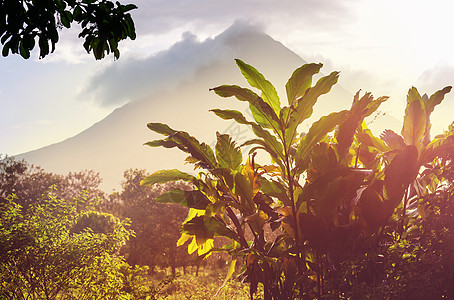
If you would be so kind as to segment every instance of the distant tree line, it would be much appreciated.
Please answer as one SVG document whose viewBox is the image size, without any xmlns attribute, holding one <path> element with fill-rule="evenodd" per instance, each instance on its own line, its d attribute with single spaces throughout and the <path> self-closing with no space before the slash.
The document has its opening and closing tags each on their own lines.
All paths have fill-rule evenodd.
<svg viewBox="0 0 454 300">
<path fill-rule="evenodd" d="M 83 299 L 74 295 L 84 295 L 87 299 L 132 295 L 137 298 L 152 293 L 152 289 L 143 284 L 145 277 L 157 267 L 165 268 L 170 267 L 175 275 L 177 268 L 186 268 L 193 260 L 184 248 L 176 246 L 179 235 L 179 226 L 185 217 L 188 209 L 175 205 L 157 203 L 151 200 L 172 188 L 169 184 L 150 187 L 140 186 L 140 182 L 148 174 L 143 170 L 125 170 L 122 191 L 108 195 L 98 188 L 101 181 L 99 174 L 88 170 L 64 175 L 54 174 L 20 160 L 5 156 L 0 159 L 0 235 L 1 261 L 0 279 L 3 283 L 0 287 L 0 295 L 15 295 L 16 299 L 27 296 L 48 299 L 54 299 L 63 295 L 68 299 Z M 175 183 L 173 187 L 191 189 L 187 183 Z"/>
</svg>

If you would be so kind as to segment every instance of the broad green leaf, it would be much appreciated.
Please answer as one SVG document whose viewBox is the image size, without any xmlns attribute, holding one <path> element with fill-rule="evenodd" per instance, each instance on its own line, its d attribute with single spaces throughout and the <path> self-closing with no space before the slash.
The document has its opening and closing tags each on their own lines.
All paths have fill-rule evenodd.
<svg viewBox="0 0 454 300">
<path fill-rule="evenodd" d="M 339 129 L 336 134 L 336 137 L 338 144 L 337 150 L 340 157 L 344 157 L 348 152 L 353 141 L 353 137 L 357 130 L 360 126 L 365 118 L 370 115 L 380 106 L 382 102 L 386 101 L 389 97 L 381 97 L 375 100 L 374 99 L 371 93 L 366 93 L 359 99 L 359 92 L 355 95 L 353 103 L 347 118 L 339 125 Z"/>
<path fill-rule="evenodd" d="M 374 230 L 378 229 L 379 227 L 384 226 L 386 222 L 390 216 L 390 211 L 381 195 L 382 189 L 382 181 L 377 181 L 376 183 L 368 186 L 362 192 L 360 196 L 359 205 L 361 209 L 361 213 L 366 223 Z"/>
<path fill-rule="evenodd" d="M 188 241 L 192 236 L 185 233 L 182 233 L 180 237 L 177 242 L 177 247 L 181 246 L 187 242 L 185 241 Z"/>
<path fill-rule="evenodd" d="M 240 242 L 240 238 L 238 236 L 233 230 L 229 229 L 225 223 L 218 218 L 216 217 L 210 217 L 204 219 L 204 223 L 206 228 L 211 232 L 213 232 L 215 236 L 221 236 L 229 238 L 238 242 Z"/>
<path fill-rule="evenodd" d="M 197 209 L 201 210 L 206 208 L 207 205 L 211 203 L 209 199 L 201 192 L 197 190 L 190 191 L 186 191 L 178 189 L 174 189 L 156 198 L 155 201 L 161 203 L 174 203 L 191 208 Z"/>
<path fill-rule="evenodd" d="M 148 123 L 147 126 L 149 129 L 157 133 L 164 135 L 170 135 L 176 132 L 176 131 L 171 128 L 167 125 L 162 123 Z"/>
<path fill-rule="evenodd" d="M 311 162 L 307 177 L 307 181 L 312 182 L 317 177 L 326 173 L 334 173 L 331 171 L 338 167 L 338 159 L 335 151 L 333 145 L 323 142 L 322 143 L 318 143 L 313 146 L 310 157 Z"/>
<path fill-rule="evenodd" d="M 181 131 L 177 131 L 168 138 L 175 141 L 179 144 L 178 148 L 183 151 L 190 154 L 193 159 L 192 161 L 198 166 L 207 169 L 213 169 L 217 167 L 217 163 L 213 151 L 210 146 L 204 143 L 200 143 L 197 139 L 185 132 Z"/>
<path fill-rule="evenodd" d="M 260 210 L 258 210 L 258 211 L 251 215 L 247 216 L 242 220 L 247 223 L 248 223 L 255 232 L 258 233 L 263 229 L 263 227 L 269 219 L 269 217 L 264 211 Z"/>
<path fill-rule="evenodd" d="M 311 87 L 313 75 L 319 72 L 322 66 L 322 63 L 317 64 L 313 63 L 311 64 L 306 64 L 295 70 L 286 85 L 286 91 L 289 105 L 292 105 L 298 98 L 302 97 L 306 93 L 307 89 Z"/>
<path fill-rule="evenodd" d="M 430 133 L 431 127 L 430 116 L 433 111 L 435 106 L 439 104 L 443 101 L 445 95 L 450 92 L 452 87 L 448 86 L 444 88 L 443 89 L 436 92 L 428 99 L 427 99 L 427 95 L 425 95 L 424 101 L 427 118 L 426 116 L 426 128 L 423 143 L 424 147 L 430 143 Z"/>
<path fill-rule="evenodd" d="M 258 98 L 260 98 L 257 94 L 249 89 L 245 88 L 235 85 L 224 85 L 210 89 L 208 90 L 213 91 L 218 95 L 222 97 L 230 97 L 235 96 L 238 100 L 243 101 L 252 102 L 256 100 Z"/>
<path fill-rule="evenodd" d="M 388 146 L 384 143 L 387 141 L 374 136 L 370 129 L 368 129 L 365 121 L 363 121 L 361 127 L 359 127 L 360 131 L 357 134 L 358 141 L 360 142 L 361 146 L 372 147 L 380 151 L 381 152 L 385 152 L 390 150 Z M 402 141 L 403 144 L 403 139 L 399 136 Z M 386 132 L 387 130 L 383 131 Z"/>
<path fill-rule="evenodd" d="M 157 183 L 165 183 L 171 181 L 181 180 L 189 182 L 195 181 L 196 179 L 195 177 L 187 173 L 183 172 L 180 171 L 176 169 L 171 169 L 173 170 L 161 170 L 154 173 L 153 174 L 146 177 L 141 181 L 140 185 L 146 185 L 150 186 Z"/>
<path fill-rule="evenodd" d="M 291 106 L 285 106 L 281 109 L 279 118 L 283 124 L 289 124 L 290 120 L 291 117 L 292 119 L 292 113 L 295 109 L 293 105 L 289 105 Z"/>
<path fill-rule="evenodd" d="M 384 182 L 387 199 L 393 203 L 395 207 L 399 204 L 408 185 L 415 179 L 418 174 L 419 169 L 417 161 L 418 161 L 418 151 L 415 145 L 410 145 L 405 147 L 402 151 L 395 156 L 391 162 L 385 169 L 385 178 Z"/>
<path fill-rule="evenodd" d="M 289 206 L 291 205 L 290 200 L 286 192 L 286 187 L 280 182 L 274 180 L 270 180 L 262 179 L 260 188 L 263 193 L 272 197 L 276 197 L 286 205 Z"/>
<path fill-rule="evenodd" d="M 275 149 L 270 147 L 268 143 L 267 143 L 262 139 L 253 139 L 245 142 L 241 145 L 242 147 L 247 146 L 255 145 L 259 145 L 261 147 L 255 147 L 261 149 L 262 149 L 270 154 L 270 155 L 275 161 L 280 160 L 283 158 L 282 155 L 278 154 L 275 150 Z"/>
<path fill-rule="evenodd" d="M 273 85 L 260 73 L 253 67 L 249 65 L 238 59 L 235 60 L 243 75 L 250 85 L 262 91 L 262 99 L 272 107 L 276 114 L 278 114 L 280 110 L 280 101 L 276 91 Z"/>
<path fill-rule="evenodd" d="M 381 133 L 380 138 L 393 150 L 401 150 L 406 146 L 403 138 L 392 130 L 385 130 Z"/>
<path fill-rule="evenodd" d="M 242 156 L 241 151 L 237 145 L 232 140 L 230 136 L 226 134 L 217 133 L 217 142 L 215 148 L 216 155 L 219 165 L 223 168 L 235 170 L 241 165 L 242 161 Z"/>
<path fill-rule="evenodd" d="M 254 118 L 257 123 L 263 127 L 273 129 L 276 134 L 280 134 L 280 122 L 277 115 L 271 107 L 260 98 L 254 103 L 249 103 L 249 107 Z"/>
<path fill-rule="evenodd" d="M 229 97 L 234 96 L 241 101 L 245 101 L 249 102 L 249 106 L 251 110 L 253 116 L 257 123 L 266 128 L 273 128 L 277 133 L 279 130 L 279 121 L 278 117 L 272 107 L 256 94 L 250 90 L 245 88 L 240 87 L 235 85 L 224 85 L 212 89 L 217 95 L 224 97 Z"/>
<path fill-rule="evenodd" d="M 171 148 L 178 147 L 178 143 L 175 143 L 177 142 L 170 140 L 166 139 L 164 140 L 156 140 L 148 142 L 143 145 L 146 145 L 152 147 L 159 147 L 161 146 L 167 148 Z"/>
<path fill-rule="evenodd" d="M 234 188 L 233 192 L 241 199 L 239 199 L 242 206 L 245 206 L 246 210 L 250 213 L 254 210 L 255 210 L 255 205 L 253 201 L 253 188 L 251 183 L 246 176 L 240 173 L 236 173 L 234 176 Z"/>
<path fill-rule="evenodd" d="M 191 254 L 195 252 L 198 248 L 197 241 L 196 242 L 196 237 L 194 236 L 191 242 L 188 246 L 188 253 Z"/>
<path fill-rule="evenodd" d="M 444 88 L 440 90 L 439 90 L 432 95 L 428 100 L 425 106 L 426 106 L 426 110 L 429 115 L 434 109 L 434 107 L 442 102 L 446 94 L 450 92 L 452 88 L 451 86 L 448 86 Z"/>
<path fill-rule="evenodd" d="M 286 123 L 287 127 L 286 140 L 286 148 L 293 144 L 295 139 L 297 135 L 297 128 L 303 121 L 311 116 L 313 111 L 313 107 L 317 101 L 318 97 L 329 92 L 333 85 L 337 83 L 339 72 L 333 72 L 329 75 L 319 79 L 315 86 L 308 89 L 303 97 L 297 99 L 297 105 L 294 111 L 292 111 L 291 116 Z"/>
<path fill-rule="evenodd" d="M 295 174 L 300 174 L 305 171 L 306 167 L 309 162 L 309 156 L 311 148 L 316 144 L 324 139 L 327 134 L 335 129 L 347 116 L 349 112 L 345 110 L 339 112 L 331 113 L 330 115 L 322 117 L 318 121 L 313 123 L 307 134 L 303 137 L 298 145 L 296 154 L 295 163 Z"/>
<path fill-rule="evenodd" d="M 454 123 L 449 126 L 449 130 L 444 133 L 444 134 L 436 136 L 424 149 L 421 154 L 420 160 L 419 164 L 421 165 L 432 162 L 436 157 L 447 157 L 447 153 L 454 153 Z"/>
<path fill-rule="evenodd" d="M 185 233 L 196 237 L 196 242 L 198 246 L 200 246 L 206 242 L 208 240 L 213 238 L 214 234 L 214 233 L 208 230 L 205 225 L 204 218 L 203 216 L 197 216 L 182 225 L 180 229 L 181 233 Z"/>
<path fill-rule="evenodd" d="M 404 140 L 407 145 L 415 145 L 419 149 L 421 149 L 425 133 L 426 132 L 427 116 L 424 103 L 420 95 L 415 87 L 414 87 L 409 90 L 407 98 L 407 106 L 405 112 L 403 127 L 401 133 Z"/>
<path fill-rule="evenodd" d="M 391 148 L 381 139 L 373 135 L 370 129 L 368 129 L 365 121 L 363 119 L 362 125 L 357 128 L 356 137 L 358 143 L 355 143 L 350 149 L 350 151 L 354 151 L 355 155 L 353 164 L 357 167 L 359 163 L 365 168 L 376 170 L 380 168 L 381 162 L 380 158 L 384 155 L 383 154 L 391 150 Z M 403 138 L 402 141 L 403 144 Z"/>
<path fill-rule="evenodd" d="M 217 109 L 213 109 L 209 111 L 211 111 L 221 118 L 225 120 L 229 120 L 232 119 L 236 121 L 237 123 L 242 124 L 250 125 L 252 123 L 248 121 L 247 120 L 242 113 L 236 110 L 225 110 Z"/>
<path fill-rule="evenodd" d="M 239 112 L 235 110 L 224 110 L 214 109 L 210 111 L 212 111 L 217 115 L 222 118 L 226 120 L 230 119 L 234 119 L 236 121 L 241 124 L 247 124 L 252 126 L 253 131 L 257 137 L 263 139 L 263 143 L 258 144 L 266 144 L 268 149 L 273 150 L 269 153 L 276 159 L 283 160 L 283 148 L 281 143 L 268 131 L 256 123 L 247 121 L 243 115 Z M 254 142 L 250 142 L 246 144 L 249 145 Z M 258 141 L 254 139 L 253 141 Z"/>
<path fill-rule="evenodd" d="M 212 253 L 211 251 L 214 247 L 214 239 L 211 238 L 207 240 L 206 239 L 205 243 L 198 245 L 198 254 L 199 256 L 204 255 L 205 258 L 210 256 Z M 197 236 L 196 239 L 197 241 Z"/>
<path fill-rule="evenodd" d="M 323 77 L 317 81 L 316 85 L 307 90 L 304 96 L 298 99 L 295 118 L 299 124 L 304 120 L 310 117 L 312 114 L 314 104 L 315 104 L 320 96 L 329 92 L 334 84 L 336 84 L 338 80 L 339 72 L 332 72 L 330 75 Z"/>
<path fill-rule="evenodd" d="M 255 135 L 263 139 L 267 146 L 271 148 L 283 162 L 284 160 L 284 152 L 282 143 L 279 142 L 270 132 L 256 124 L 251 124 L 253 132 L 255 133 Z"/>
</svg>

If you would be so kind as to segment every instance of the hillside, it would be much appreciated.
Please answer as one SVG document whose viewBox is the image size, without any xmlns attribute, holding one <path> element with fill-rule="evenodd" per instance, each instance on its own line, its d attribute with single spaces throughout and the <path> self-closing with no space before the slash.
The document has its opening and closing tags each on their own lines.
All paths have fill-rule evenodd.
<svg viewBox="0 0 454 300">
<path fill-rule="evenodd" d="M 294 69 L 305 63 L 300 57 L 280 43 L 256 28 L 242 24 L 235 24 L 215 38 L 200 43 L 201 51 L 209 51 L 203 54 L 211 58 L 197 64 L 188 62 L 191 76 L 187 76 L 176 83 L 169 83 L 164 91 L 156 92 L 158 83 L 150 82 L 144 91 L 149 90 L 149 94 L 114 110 L 110 115 L 79 134 L 64 141 L 33 151 L 18 156 L 49 171 L 63 173 L 85 169 L 92 169 L 100 173 L 104 180 L 102 188 L 108 192 L 119 187 L 125 168 L 144 168 L 151 172 L 161 169 L 183 168 L 189 171 L 182 163 L 185 157 L 179 151 L 142 146 L 145 142 L 159 138 L 146 128 L 147 122 L 160 122 L 169 124 L 172 128 L 186 131 L 209 144 L 213 144 L 216 136 L 216 129 L 229 133 L 237 140 L 244 139 L 248 132 L 238 131 L 238 127 L 231 123 L 219 119 L 208 110 L 214 108 L 231 108 L 237 101 L 220 98 L 207 89 L 223 84 L 236 84 L 246 86 L 246 82 L 242 77 L 234 62 L 234 58 L 239 58 L 255 67 L 277 87 L 282 99 L 285 95 L 282 89 Z M 348 108 L 353 95 L 337 86 L 330 94 L 322 97 L 315 108 L 315 114 L 319 116 L 337 110 Z M 149 59 L 171 60 L 173 48 L 169 50 Z M 245 107 L 235 107 L 245 112 Z M 135 74 L 123 74 L 126 78 Z M 178 44 L 172 47 L 182 47 Z M 156 73 L 149 77 L 156 77 Z"/>
</svg>

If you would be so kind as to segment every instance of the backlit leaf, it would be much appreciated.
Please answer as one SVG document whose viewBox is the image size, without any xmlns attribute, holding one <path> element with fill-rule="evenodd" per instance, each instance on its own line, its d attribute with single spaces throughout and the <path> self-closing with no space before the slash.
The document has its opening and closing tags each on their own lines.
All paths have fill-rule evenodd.
<svg viewBox="0 0 454 300">
<path fill-rule="evenodd" d="M 335 129 L 337 125 L 341 123 L 349 113 L 345 109 L 344 111 L 332 113 L 330 115 L 322 117 L 318 121 L 313 123 L 307 134 L 303 137 L 298 145 L 297 150 L 296 159 L 295 157 L 296 164 L 295 168 L 296 174 L 300 174 L 305 170 L 306 166 L 309 161 L 309 153 L 311 148 L 317 143 L 324 139 L 327 134 Z"/>
<path fill-rule="evenodd" d="M 384 130 L 380 137 L 392 150 L 401 150 L 406 146 L 403 138 L 392 130 Z"/>
<path fill-rule="evenodd" d="M 238 100 L 243 101 L 252 102 L 256 100 L 256 99 L 260 97 L 254 92 L 246 88 L 243 88 L 239 86 L 235 85 L 222 85 L 222 86 L 211 88 L 210 91 L 213 91 L 218 95 L 222 97 L 230 97 L 235 96 Z"/>
<path fill-rule="evenodd" d="M 294 104 L 295 100 L 305 95 L 306 90 L 311 87 L 313 75 L 319 72 L 322 66 L 322 63 L 317 64 L 313 63 L 311 64 L 306 64 L 299 68 L 294 71 L 291 77 L 288 81 L 286 85 L 286 91 L 289 105 Z"/>
<path fill-rule="evenodd" d="M 178 189 L 174 189 L 156 198 L 155 201 L 161 203 L 174 203 L 191 208 L 198 209 L 205 209 L 207 205 L 212 202 L 201 192 L 197 190 L 190 191 L 186 191 Z"/>
<path fill-rule="evenodd" d="M 247 121 L 247 120 L 242 113 L 236 110 L 225 110 L 217 109 L 213 109 L 209 111 L 211 111 L 221 118 L 225 120 L 229 120 L 232 119 L 236 121 L 237 123 L 242 124 L 251 124 L 251 122 Z"/>
<path fill-rule="evenodd" d="M 276 91 L 273 85 L 260 73 L 253 67 L 249 65 L 238 59 L 235 60 L 243 75 L 250 85 L 262 91 L 262 99 L 272 107 L 276 114 L 278 114 L 280 110 L 280 101 Z"/>
<path fill-rule="evenodd" d="M 187 133 L 182 131 L 177 131 L 168 138 L 175 141 L 179 144 L 178 148 L 183 151 L 190 154 L 194 161 L 196 165 L 205 169 L 213 169 L 217 167 L 217 163 L 213 151 L 210 146 L 204 143 L 200 143 L 195 137 L 191 136 Z"/>
<path fill-rule="evenodd" d="M 241 205 L 245 205 L 248 209 L 250 211 L 255 210 L 255 205 L 253 201 L 253 188 L 251 183 L 248 179 L 248 177 L 243 174 L 237 172 L 234 176 L 234 192 L 240 199 L 240 201 Z"/>
<path fill-rule="evenodd" d="M 189 182 L 194 181 L 195 181 L 195 177 L 187 173 L 179 171 L 180 170 L 174 169 L 172 170 L 161 170 L 154 173 L 153 174 L 146 177 L 142 180 L 140 184 L 142 185 L 146 185 L 150 186 L 157 183 L 165 183 L 171 181 L 181 180 Z"/>
<path fill-rule="evenodd" d="M 452 88 L 451 86 L 448 86 L 444 88 L 440 90 L 439 90 L 432 95 L 428 100 L 426 104 L 426 109 L 429 114 L 434 111 L 434 107 L 442 102 L 446 94 L 450 92 Z"/>
<path fill-rule="evenodd" d="M 433 111 L 435 106 L 441 103 L 444 98 L 445 95 L 450 92 L 452 87 L 448 86 L 444 88 L 443 89 L 436 92 L 435 92 L 428 100 L 426 96 L 424 103 L 427 117 L 426 118 L 426 128 L 423 143 L 424 146 L 427 146 L 430 142 L 430 131 L 431 129 L 430 116 Z"/>
<path fill-rule="evenodd" d="M 217 133 L 217 142 L 215 147 L 216 155 L 219 165 L 223 168 L 234 170 L 238 168 L 242 162 L 242 156 L 241 151 L 237 145 L 232 140 L 230 136 L 226 134 Z"/>
<path fill-rule="evenodd" d="M 162 123 L 148 123 L 147 126 L 149 129 L 157 133 L 164 135 L 170 135 L 176 132 L 176 131 L 171 128 L 167 125 Z"/>
<path fill-rule="evenodd" d="M 311 116 L 313 111 L 313 107 L 317 101 L 319 96 L 329 92 L 333 85 L 337 83 L 338 77 L 339 72 L 333 72 L 329 75 L 319 79 L 315 86 L 306 91 L 305 95 L 297 100 L 297 104 L 295 110 L 291 114 L 291 118 L 289 118 L 287 125 L 287 130 L 290 134 L 286 134 L 287 138 L 286 143 L 286 147 L 292 144 L 297 135 L 297 130 L 298 125 Z"/>
<path fill-rule="evenodd" d="M 349 150 L 352 144 L 354 135 L 359 127 L 363 122 L 364 118 L 372 114 L 382 103 L 388 99 L 388 97 L 381 97 L 375 100 L 374 99 L 371 93 L 365 93 L 360 99 L 359 92 L 355 95 L 348 117 L 339 125 L 339 128 L 336 134 L 336 138 L 338 143 L 338 153 L 340 157 L 345 157 Z"/>
<path fill-rule="evenodd" d="M 234 85 L 224 85 L 212 89 L 217 95 L 224 97 L 229 97 L 234 96 L 241 101 L 245 101 L 249 102 L 249 106 L 251 110 L 253 116 L 257 123 L 266 128 L 273 128 L 277 132 L 279 128 L 279 121 L 278 117 L 272 107 L 255 93 L 248 89 L 244 88 Z"/>
<path fill-rule="evenodd" d="M 415 145 L 419 149 L 421 149 L 422 144 L 424 136 L 426 129 L 427 119 L 427 115 L 425 109 L 424 103 L 419 93 L 415 87 L 413 87 L 408 91 L 407 102 L 407 106 L 405 112 L 403 128 L 401 133 L 407 145 Z"/>
<path fill-rule="evenodd" d="M 396 207 L 400 202 L 405 191 L 409 184 L 415 179 L 418 174 L 419 169 L 417 161 L 418 161 L 418 150 L 413 144 L 405 147 L 402 151 L 395 156 L 391 162 L 385 169 L 385 179 L 384 181 L 387 199 L 391 200 Z"/>
</svg>

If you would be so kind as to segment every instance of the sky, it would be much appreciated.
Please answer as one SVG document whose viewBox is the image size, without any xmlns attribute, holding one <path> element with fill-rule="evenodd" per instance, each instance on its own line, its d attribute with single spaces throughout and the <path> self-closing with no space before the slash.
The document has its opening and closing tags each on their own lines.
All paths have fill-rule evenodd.
<svg viewBox="0 0 454 300">
<path fill-rule="evenodd" d="M 327 0 L 284 0 L 280 1 L 262 0 L 173 0 L 125 0 L 121 3 L 135 3 L 139 8 L 131 13 L 136 25 L 137 40 L 120 42 L 121 58 L 115 62 L 111 56 L 96 62 L 92 54 L 87 54 L 82 46 L 83 40 L 77 38 L 79 30 L 78 25 L 62 32 L 54 53 L 40 60 L 36 51 L 28 61 L 16 56 L 0 57 L 0 153 L 15 155 L 58 142 L 75 135 L 101 120 L 119 106 L 142 97 L 152 89 L 169 89 L 171 84 L 192 76 L 193 65 L 209 59 L 209 53 L 198 54 L 199 60 L 187 61 L 187 42 L 201 43 L 218 35 L 238 20 L 258 27 L 309 62 L 323 62 L 325 74 L 335 70 L 342 72 L 338 83 L 353 94 L 360 89 L 372 92 L 376 97 L 385 95 L 392 97 L 381 109 L 401 120 L 405 106 L 406 93 L 411 86 L 416 86 L 421 93 L 431 94 L 445 86 L 454 84 L 454 47 L 452 17 L 454 2 L 446 0 L 421 1 Z M 433 114 L 433 133 L 441 133 L 454 119 L 454 95 L 449 95 Z M 177 46 L 167 50 L 177 42 Z"/>
</svg>

